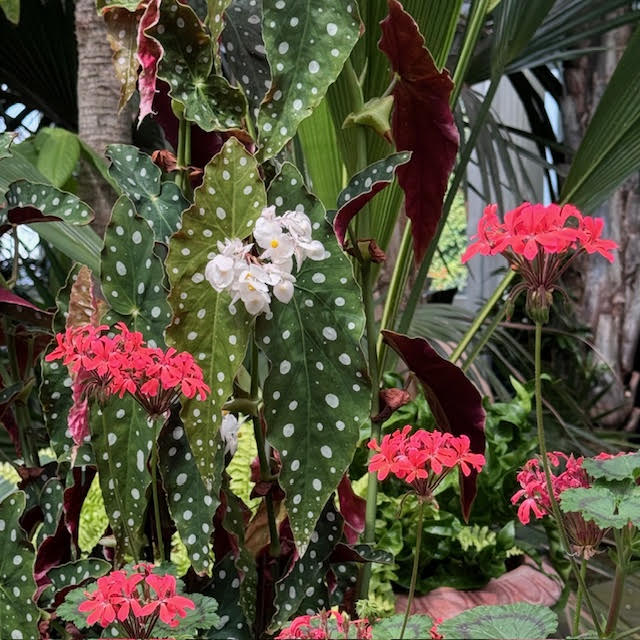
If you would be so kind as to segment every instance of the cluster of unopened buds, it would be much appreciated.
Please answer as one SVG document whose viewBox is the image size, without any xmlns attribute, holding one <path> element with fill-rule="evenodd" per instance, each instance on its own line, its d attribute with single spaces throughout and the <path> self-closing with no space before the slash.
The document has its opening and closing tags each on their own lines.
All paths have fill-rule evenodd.
<svg viewBox="0 0 640 640">
<path fill-rule="evenodd" d="M 475 241 L 468 248 L 462 257 L 464 263 L 476 254 L 489 255 L 502 254 L 525 281 L 512 289 L 512 300 L 523 291 L 527 291 L 527 311 L 534 320 L 546 321 L 554 290 L 558 288 L 558 280 L 573 260 L 582 253 L 598 253 L 611 262 L 614 258 L 612 252 L 618 246 L 615 241 L 602 238 L 604 223 L 602 219 L 585 216 L 574 206 L 551 204 L 546 206 L 526 202 L 506 213 L 502 223 L 498 217 L 496 204 L 487 206 L 479 222 Z"/>
<path fill-rule="evenodd" d="M 81 396 L 76 400 L 83 401 L 95 392 L 101 400 L 115 393 L 121 398 L 129 392 L 153 418 L 166 413 L 182 394 L 189 398 L 197 396 L 201 400 L 205 399 L 210 390 L 203 380 L 203 373 L 191 354 L 170 348 L 166 352 L 157 347 L 146 346 L 142 333 L 130 330 L 122 323 L 117 323 L 114 335 L 108 335 L 109 327 L 105 325 L 93 326 L 88 324 L 70 328 L 56 335 L 57 346 L 44 358 L 49 362 L 61 359 L 75 378 L 74 383 L 74 394 Z M 72 433 L 76 442 L 81 433 Z"/>
<path fill-rule="evenodd" d="M 303 639 L 323 640 L 338 639 L 368 640 L 372 638 L 372 632 L 370 624 L 367 619 L 350 620 L 347 615 L 335 610 L 324 610 L 315 615 L 304 615 L 296 617 L 286 628 L 282 629 L 276 640 Z"/>
<path fill-rule="evenodd" d="M 185 617 L 188 609 L 195 610 L 195 603 L 190 599 L 176 593 L 177 585 L 175 577 L 169 574 L 163 575 L 152 573 L 154 565 L 144 563 L 133 566 L 134 572 L 128 575 L 124 570 L 115 571 L 97 580 L 97 588 L 92 592 L 85 591 L 86 600 L 79 605 L 78 610 L 87 614 L 87 625 L 98 624 L 104 628 L 113 625 L 125 632 L 129 638 L 150 638 L 152 631 L 158 620 L 173 628 L 178 626 L 181 618 Z"/>
<path fill-rule="evenodd" d="M 534 458 L 528 461 L 516 477 L 521 488 L 510 498 L 513 505 L 520 501 L 517 514 L 520 521 L 524 525 L 529 524 L 532 513 L 537 520 L 553 513 L 545 475 L 541 460 Z M 552 468 L 558 469 L 558 473 L 551 473 L 551 485 L 555 501 L 559 502 L 562 494 L 566 489 L 589 488 L 593 482 L 582 466 L 584 458 L 566 454 L 556 451 L 546 454 Z M 563 522 L 575 552 L 588 558 L 594 554 L 605 532 L 592 521 L 585 521 L 581 513 L 562 513 Z M 607 459 L 614 456 L 607 453 L 600 453 L 595 459 Z"/>
<path fill-rule="evenodd" d="M 217 243 L 218 253 L 213 255 L 205 269 L 205 277 L 217 292 L 228 291 L 232 296 L 231 307 L 240 299 L 251 316 L 270 312 L 271 294 L 282 303 L 288 303 L 293 296 L 296 277 L 292 274 L 294 257 L 298 271 L 306 258 L 317 261 L 326 258 L 326 252 L 321 242 L 312 239 L 312 225 L 307 215 L 301 211 L 287 211 L 281 216 L 276 216 L 275 206 L 264 209 L 255 224 L 252 234 L 254 242 L 245 244 L 240 238 L 227 239 Z M 255 244 L 262 250 L 259 256 L 253 252 Z"/>
<path fill-rule="evenodd" d="M 418 496 L 425 499 L 433 500 L 433 492 L 442 481 L 454 468 L 459 468 L 463 475 L 468 476 L 473 469 L 480 471 L 486 462 L 483 454 L 470 452 L 470 440 L 466 435 L 456 436 L 436 430 L 432 431 L 421 430 L 411 433 L 413 429 L 409 424 L 402 429 L 384 436 L 380 444 L 374 438 L 368 443 L 368 447 L 376 452 L 369 461 L 369 471 L 377 472 L 379 481 L 391 474 L 411 485 Z"/>
</svg>

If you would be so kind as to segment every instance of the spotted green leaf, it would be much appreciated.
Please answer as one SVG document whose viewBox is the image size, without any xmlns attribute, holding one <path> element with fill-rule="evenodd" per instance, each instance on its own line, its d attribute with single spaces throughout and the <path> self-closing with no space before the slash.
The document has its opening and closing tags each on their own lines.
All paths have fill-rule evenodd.
<svg viewBox="0 0 640 640">
<path fill-rule="evenodd" d="M 300 122 L 310 115 L 313 109 L 320 103 L 328 88 L 337 78 L 359 36 L 361 25 L 356 3 L 337 0 L 263 0 L 263 34 L 266 52 L 272 74 L 272 82 L 261 106 L 258 118 L 258 133 L 262 159 L 267 159 L 277 154 L 294 135 Z"/>
<path fill-rule="evenodd" d="M 182 426 L 177 424 L 172 430 L 164 429 L 159 441 L 160 468 L 171 514 L 183 542 L 187 550 L 193 568 L 198 574 L 210 573 L 212 565 L 211 556 L 211 540 L 213 516 L 220 502 L 218 497 L 222 474 L 217 475 L 217 483 L 210 493 L 206 491 L 194 460 L 192 452 Z M 218 441 L 216 448 L 219 458 L 217 468 L 222 469 L 224 461 L 224 449 Z"/>
<path fill-rule="evenodd" d="M 205 402 L 194 399 L 184 401 L 181 415 L 193 454 L 208 491 L 212 489 L 221 470 L 216 465 L 217 453 L 214 447 L 214 439 L 222 420 L 221 408 L 233 391 L 233 380 L 243 360 L 253 320 L 246 312 L 242 304 L 230 307 L 231 297 L 225 292 L 218 294 L 204 278 L 204 270 L 212 252 L 217 252 L 216 242 L 229 237 L 246 237 L 266 204 L 266 195 L 255 160 L 235 138 L 230 138 L 206 167 L 202 185 L 195 192 L 193 206 L 182 215 L 182 228 L 171 238 L 167 267 L 171 284 L 170 303 L 175 317 L 167 332 L 167 340 L 177 349 L 191 352 L 202 369 L 205 382 L 211 387 L 211 394 Z"/>
<path fill-rule="evenodd" d="M 169 238 L 178 228 L 181 213 L 189 204 L 176 184 L 171 181 L 162 181 L 162 171 L 152 161 L 150 156 L 142 152 L 134 146 L 121 144 L 108 145 L 106 154 L 113 161 L 108 172 L 123 191 L 133 202 L 139 215 L 146 220 L 153 229 L 158 242 L 167 243 Z"/>
<path fill-rule="evenodd" d="M 545 606 L 520 602 L 515 604 L 475 607 L 445 621 L 438 626 L 439 632 L 446 638 L 473 639 L 488 639 L 492 640 L 503 639 L 541 639 L 546 638 L 556 630 L 558 622 L 557 616 L 552 610 Z"/>
<path fill-rule="evenodd" d="M 207 0 L 207 18 L 206 20 L 210 33 L 215 52 L 214 62 L 217 71 L 220 71 L 219 51 L 218 53 L 219 46 L 218 41 L 224 27 L 224 13 L 232 0 Z"/>
<path fill-rule="evenodd" d="M 39 546 L 46 537 L 54 534 L 57 528 L 60 517 L 62 515 L 64 486 L 58 478 L 51 478 L 46 482 L 41 491 L 40 498 L 40 504 L 44 517 L 44 522 L 38 533 L 36 546 Z"/>
<path fill-rule="evenodd" d="M 271 361 L 271 369 L 265 383 L 264 398 L 268 440 L 280 453 L 282 461 L 281 483 L 286 493 L 286 505 L 297 546 L 303 555 L 322 509 L 351 461 L 359 438 L 359 427 L 367 418 L 370 406 L 369 387 L 364 358 L 359 345 L 364 325 L 360 291 L 353 278 L 350 262 L 340 249 L 330 226 L 324 219 L 325 211 L 321 203 L 304 188 L 302 177 L 292 164 L 286 163 L 269 188 L 269 201 L 280 210 L 304 209 L 312 223 L 314 239 L 322 242 L 329 256 L 318 262 L 306 259 L 296 277 L 294 297 L 287 305 L 273 300 L 271 319 L 260 318 L 256 327 L 257 342 Z"/>
<path fill-rule="evenodd" d="M 50 606 L 53 602 L 53 595 L 59 603 L 66 593 L 76 586 L 105 575 L 111 571 L 112 567 L 110 563 L 104 560 L 96 558 L 85 558 L 54 567 L 47 572 L 47 576 L 51 581 L 51 586 L 54 588 L 48 592 L 51 595 L 47 599 L 47 593 L 43 594 L 39 601 L 40 606 Z"/>
<path fill-rule="evenodd" d="M 25 496 L 23 492 L 15 492 L 0 502 L 0 548 L 3 552 L 0 556 L 0 638 L 17 638 L 35 640 L 40 637 L 38 626 L 40 612 L 31 599 L 36 589 L 33 574 L 34 555 L 24 532 L 20 526 L 19 519 L 25 508 Z"/>
<path fill-rule="evenodd" d="M 147 460 L 154 438 L 154 423 L 147 420 L 144 409 L 128 394 L 122 399 L 111 397 L 104 408 L 93 406 L 91 420 L 92 429 L 91 440 L 94 451 L 105 508 L 116 539 L 118 557 L 123 558 L 125 553 L 137 558 L 141 542 L 141 533 L 147 502 L 146 494 L 151 479 L 147 466 Z"/>
<path fill-rule="evenodd" d="M 54 217 L 74 225 L 85 225 L 93 220 L 93 213 L 90 207 L 76 196 L 46 184 L 31 183 L 25 180 L 20 180 L 11 184 L 5 196 L 8 204 L 8 209 L 30 207 L 37 209 L 44 216 Z"/>
<path fill-rule="evenodd" d="M 109 42 L 113 53 L 112 57 L 116 75 L 120 85 L 120 97 L 118 109 L 122 110 L 133 94 L 136 88 L 140 63 L 137 54 L 137 43 L 139 22 L 144 10 L 143 9 L 114 7 L 104 12 L 104 18 Z"/>
<path fill-rule="evenodd" d="M 331 500 L 326 506 L 319 519 L 311 537 L 308 549 L 304 557 L 298 559 L 291 568 L 290 572 L 279 581 L 276 587 L 275 607 L 277 611 L 271 624 L 276 628 L 283 626 L 287 620 L 304 612 L 299 610 L 305 598 L 313 598 L 315 605 L 314 613 L 323 608 L 328 608 L 326 597 L 327 591 L 324 580 L 328 565 L 328 559 L 335 546 L 339 541 L 342 533 L 343 520 Z"/>
<path fill-rule="evenodd" d="M 635 479 L 640 476 L 640 453 L 633 453 L 613 457 L 608 459 L 597 459 L 593 458 L 585 459 L 583 463 L 583 467 L 588 474 L 595 478 L 602 478 L 610 480 L 618 480 Z"/>
<path fill-rule="evenodd" d="M 225 78 L 211 73 L 213 64 L 213 51 L 212 42 L 203 25 L 190 7 L 174 0 L 168 0 L 161 4 L 159 23 L 146 32 L 159 42 L 164 49 L 164 53 L 159 65 L 158 76 L 169 83 L 171 97 L 184 106 L 184 117 L 206 131 L 224 131 L 242 128 L 246 109 L 246 101 L 241 91 L 231 86 Z"/>
<path fill-rule="evenodd" d="M 233 0 L 225 15 L 225 27 L 221 37 L 226 51 L 226 61 L 243 88 L 254 118 L 257 118 L 260 104 L 271 82 L 270 68 L 266 57 L 262 33 L 262 0 Z"/>
<path fill-rule="evenodd" d="M 121 320 L 125 321 L 131 329 L 141 331 L 152 346 L 162 345 L 164 328 L 168 323 L 171 316 L 163 285 L 164 271 L 161 260 L 154 253 L 154 234 L 147 222 L 137 215 L 133 203 L 123 194 L 115 203 L 105 237 L 101 269 L 102 290 L 111 309 L 105 317 L 105 322 L 111 325 Z"/>
</svg>

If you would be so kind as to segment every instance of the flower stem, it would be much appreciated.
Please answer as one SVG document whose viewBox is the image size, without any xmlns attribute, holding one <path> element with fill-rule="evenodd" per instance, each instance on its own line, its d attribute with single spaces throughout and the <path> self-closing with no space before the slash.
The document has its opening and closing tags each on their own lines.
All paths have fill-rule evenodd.
<svg viewBox="0 0 640 640">
<path fill-rule="evenodd" d="M 412 573 L 406 611 L 404 617 L 399 639 L 403 640 L 407 623 L 410 616 L 414 598 L 419 565 L 420 551 L 422 536 L 424 517 L 424 500 L 420 499 L 419 504 L 416 538 L 416 543 L 414 551 L 414 557 Z"/>
<path fill-rule="evenodd" d="M 371 380 L 371 418 L 379 414 L 379 374 L 376 344 L 376 332 L 373 297 L 373 287 L 371 263 L 365 261 L 362 265 L 362 288 L 364 300 L 368 352 L 369 372 Z M 376 472 L 369 472 L 366 505 L 364 541 L 371 544 L 375 543 L 375 528 L 378 484 Z M 371 574 L 371 563 L 365 563 L 362 570 L 359 586 L 359 598 L 367 599 Z M 371 420 L 371 438 L 380 439 L 381 424 Z M 374 454 L 372 450 L 370 456 Z"/>
<path fill-rule="evenodd" d="M 553 515 L 557 523 L 564 549 L 569 559 L 571 566 L 591 615 L 598 637 L 602 637 L 602 629 L 585 583 L 573 555 L 568 537 L 559 507 L 554 495 L 550 468 L 545 441 L 542 399 L 541 345 L 542 341 L 542 325 L 541 321 L 536 321 L 535 332 L 534 360 L 535 366 L 535 404 L 538 442 L 546 481 L 546 485 Z"/>
<path fill-rule="evenodd" d="M 505 304 L 495 315 L 491 322 L 482 333 L 473 348 L 471 352 L 464 360 L 461 367 L 462 371 L 466 373 L 474 362 L 476 357 L 480 354 L 504 317 L 507 309 L 507 304 Z"/>
<path fill-rule="evenodd" d="M 614 530 L 617 553 L 617 561 L 614 582 L 604 635 L 609 636 L 614 634 L 616 629 L 622 600 L 626 571 L 623 548 L 624 531 Z"/>
<path fill-rule="evenodd" d="M 582 582 L 578 584 L 576 598 L 576 605 L 572 635 L 575 636 L 579 635 L 581 615 L 583 591 L 582 585 L 585 581 L 586 575 L 587 561 L 585 556 L 583 555 L 581 560 L 580 569 L 580 573 L 582 580 Z"/>
<path fill-rule="evenodd" d="M 450 361 L 455 364 L 487 318 L 496 304 L 500 301 L 504 292 L 507 288 L 515 276 L 516 272 L 510 269 L 501 282 L 479 312 L 456 348 L 450 356 Z"/>
<path fill-rule="evenodd" d="M 160 430 L 154 436 L 152 450 L 151 461 L 152 483 L 152 494 L 157 546 L 160 562 L 165 560 L 165 553 L 160 514 L 159 502 L 158 481 L 157 472 L 159 457 L 158 453 L 157 438 L 159 436 Z"/>
</svg>

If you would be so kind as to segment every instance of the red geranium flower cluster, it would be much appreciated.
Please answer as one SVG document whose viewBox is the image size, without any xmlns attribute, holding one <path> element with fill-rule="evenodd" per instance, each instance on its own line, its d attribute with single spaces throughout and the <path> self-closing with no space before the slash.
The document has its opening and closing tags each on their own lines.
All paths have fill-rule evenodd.
<svg viewBox="0 0 640 640">
<path fill-rule="evenodd" d="M 604 224 L 602 219 L 582 215 L 578 209 L 571 205 L 560 206 L 556 204 L 544 205 L 525 202 L 515 209 L 506 213 L 502 223 L 497 215 L 497 205 L 493 204 L 486 207 L 478 225 L 478 231 L 473 242 L 462 256 L 462 263 L 477 254 L 488 255 L 502 254 L 523 277 L 524 283 L 514 288 L 512 294 L 513 298 L 523 290 L 527 290 L 527 309 L 534 319 L 546 321 L 553 291 L 557 288 L 558 279 L 574 258 L 582 253 L 598 253 L 611 262 L 615 259 L 612 252 L 618 246 L 615 241 L 601 238 Z"/>
<path fill-rule="evenodd" d="M 367 619 L 351 620 L 344 614 L 334 610 L 322 611 L 316 615 L 305 615 L 296 617 L 287 628 L 282 629 L 276 640 L 301 639 L 317 640 L 340 639 L 368 640 L 372 638 L 371 626 Z"/>
<path fill-rule="evenodd" d="M 141 332 L 131 331 L 121 322 L 115 326 L 119 332 L 111 337 L 105 333 L 110 328 L 104 325 L 96 327 L 88 324 L 70 328 L 56 335 L 57 347 L 44 358 L 48 361 L 61 359 L 83 386 L 83 398 L 95 391 L 103 398 L 116 393 L 121 399 L 126 393 L 132 394 L 151 416 L 159 416 L 169 410 L 182 393 L 189 398 L 197 396 L 203 401 L 211 389 L 204 383 L 202 371 L 191 354 L 170 348 L 165 353 L 161 348 L 146 346 Z"/>
<path fill-rule="evenodd" d="M 158 619 L 173 628 L 178 626 L 180 618 L 185 618 L 187 609 L 195 609 L 195 603 L 187 597 L 176 595 L 176 578 L 171 575 L 161 575 L 152 573 L 153 565 L 147 564 L 134 565 L 135 572 L 129 575 L 123 570 L 114 571 L 97 580 L 97 589 L 91 593 L 84 592 L 88 599 L 79 605 L 78 611 L 89 614 L 87 620 L 88 625 L 98 624 L 104 628 L 112 624 L 117 625 L 131 638 L 149 638 Z"/>
<path fill-rule="evenodd" d="M 409 424 L 401 430 L 397 430 L 392 434 L 383 436 L 380 446 L 374 438 L 368 443 L 368 447 L 377 452 L 369 462 L 369 471 L 377 472 L 379 480 L 384 480 L 390 473 L 411 485 L 419 497 L 432 498 L 435 489 L 449 472 L 457 467 L 467 477 L 473 469 L 480 471 L 485 463 L 484 455 L 470 452 L 470 440 L 466 435 L 456 436 L 438 431 L 419 430 L 411 435 L 412 428 Z"/>
</svg>

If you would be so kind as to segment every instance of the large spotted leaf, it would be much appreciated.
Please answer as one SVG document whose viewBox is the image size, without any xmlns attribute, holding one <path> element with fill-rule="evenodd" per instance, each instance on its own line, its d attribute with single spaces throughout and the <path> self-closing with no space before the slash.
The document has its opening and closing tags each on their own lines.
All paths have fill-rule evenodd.
<svg viewBox="0 0 640 640">
<path fill-rule="evenodd" d="M 218 41 L 224 27 L 224 13 L 232 0 L 207 0 L 207 25 L 209 29 L 214 48 L 215 54 L 214 63 L 217 71 L 220 69 L 219 53 L 218 49 L 219 47 Z"/>
<path fill-rule="evenodd" d="M 54 567 L 47 572 L 47 578 L 51 581 L 51 585 L 45 590 L 38 601 L 41 606 L 48 607 L 62 601 L 68 592 L 77 586 L 81 585 L 90 580 L 106 575 L 112 568 L 111 563 L 97 558 L 85 558 Z"/>
<path fill-rule="evenodd" d="M 92 440 L 105 508 L 116 539 L 118 557 L 123 558 L 125 553 L 137 558 L 141 543 L 141 529 L 147 504 L 146 492 L 151 479 L 147 466 L 147 461 L 154 437 L 154 423 L 147 420 L 144 409 L 128 394 L 123 400 L 112 396 L 104 408 L 94 407 L 92 413 Z"/>
<path fill-rule="evenodd" d="M 102 258 L 101 274 L 103 294 L 111 308 L 105 318 L 105 322 L 111 325 L 121 320 L 128 324 L 131 329 L 140 331 L 151 344 L 161 345 L 163 341 L 163 332 L 170 319 L 170 309 L 166 301 L 166 293 L 163 286 L 164 270 L 161 260 L 154 254 L 154 233 L 145 220 L 136 215 L 133 203 L 124 194 L 116 202 L 113 208 L 111 220 L 106 232 Z"/>
<path fill-rule="evenodd" d="M 171 430 L 167 429 L 163 430 L 159 443 L 161 473 L 170 511 L 181 538 L 186 548 L 194 570 L 200 574 L 211 572 L 212 563 L 210 555 L 211 549 L 210 543 L 212 528 L 213 516 L 220 502 L 218 497 L 222 476 L 221 472 L 217 477 L 217 484 L 210 493 L 206 490 L 195 463 L 191 450 L 182 425 L 177 425 Z M 216 437 L 216 448 L 219 458 L 216 466 L 222 470 L 224 459 L 224 448 Z"/>
<path fill-rule="evenodd" d="M 176 184 L 170 181 L 162 181 L 162 171 L 152 162 L 151 157 L 130 145 L 114 144 L 108 146 L 106 154 L 113 161 L 108 171 L 121 189 L 133 202 L 139 215 L 143 217 L 153 229 L 158 242 L 167 243 L 169 238 L 178 228 L 181 213 L 189 204 Z"/>
<path fill-rule="evenodd" d="M 160 43 L 164 51 L 159 65 L 158 76 L 170 84 L 170 96 L 184 106 L 184 117 L 206 131 L 224 131 L 242 128 L 246 109 L 246 101 L 242 92 L 237 88 L 232 87 L 223 77 L 211 73 L 213 64 L 213 51 L 212 42 L 204 26 L 191 8 L 175 0 L 168 0 L 160 5 L 160 21 L 146 32 Z"/>
<path fill-rule="evenodd" d="M 0 556 L 0 639 L 17 638 L 35 640 L 40 637 L 38 628 L 39 610 L 31 599 L 36 589 L 33 574 L 34 555 L 24 532 L 20 526 L 19 519 L 25 509 L 25 495 L 21 492 L 15 492 L 0 502 L 0 548 L 3 552 Z"/>
<path fill-rule="evenodd" d="M 295 134 L 299 123 L 309 116 L 322 99 L 327 89 L 337 78 L 359 36 L 361 25 L 356 3 L 343 0 L 263 0 L 263 34 L 265 47 L 272 74 L 271 86 L 262 103 L 258 118 L 258 132 L 262 158 L 266 159 L 278 153 Z"/>
<path fill-rule="evenodd" d="M 255 160 L 235 138 L 230 138 L 219 153 L 206 166 L 202 185 L 195 192 L 193 206 L 183 213 L 181 229 L 171 238 L 167 267 L 172 287 L 169 300 L 175 317 L 167 332 L 167 340 L 177 349 L 190 351 L 203 370 L 205 382 L 211 387 L 211 393 L 206 402 L 188 399 L 184 401 L 181 415 L 193 454 L 208 491 L 212 489 L 221 470 L 216 465 L 217 453 L 214 447 L 214 439 L 222 420 L 221 408 L 233 391 L 233 380 L 243 360 L 251 329 L 252 319 L 241 304 L 231 307 L 229 294 L 225 292 L 218 294 L 204 278 L 204 271 L 211 254 L 217 251 L 216 242 L 232 237 L 246 238 L 266 203 L 266 195 Z"/>
<path fill-rule="evenodd" d="M 360 292 L 352 276 L 351 264 L 339 247 L 330 226 L 325 222 L 323 205 L 305 189 L 300 175 L 293 165 L 286 163 L 269 189 L 269 200 L 282 210 L 304 209 L 312 222 L 314 239 L 323 242 L 328 257 L 318 262 L 307 259 L 298 273 L 293 299 L 286 305 L 273 300 L 271 319 L 260 318 L 257 327 L 257 341 L 273 365 L 264 387 L 265 418 L 268 424 L 267 438 L 280 453 L 282 461 L 281 483 L 286 492 L 286 504 L 297 545 L 303 554 L 325 503 L 338 485 L 353 456 L 359 436 L 359 427 L 366 419 L 370 408 L 369 387 L 365 363 L 359 344 L 364 325 Z"/>
<path fill-rule="evenodd" d="M 21 180 L 11 184 L 5 196 L 8 204 L 7 211 L 16 208 L 32 208 L 37 210 L 46 218 L 52 218 L 56 220 L 61 220 L 74 225 L 86 225 L 93 219 L 93 213 L 90 207 L 76 196 L 58 189 L 52 185 L 32 183 L 25 180 Z"/>
<path fill-rule="evenodd" d="M 253 116 L 257 118 L 260 104 L 271 83 L 270 67 L 266 57 L 262 33 L 262 0 L 233 0 L 225 15 L 226 24 L 222 36 L 222 40 L 226 53 L 225 60 L 233 72 L 235 77 L 239 79 L 247 97 Z"/>
<path fill-rule="evenodd" d="M 43 524 L 38 533 L 36 547 L 38 547 L 47 536 L 54 535 L 58 526 L 58 523 L 63 510 L 63 499 L 64 487 L 58 478 L 52 478 L 47 481 L 42 489 L 40 496 L 40 506 L 42 510 L 44 518 Z"/>
</svg>

